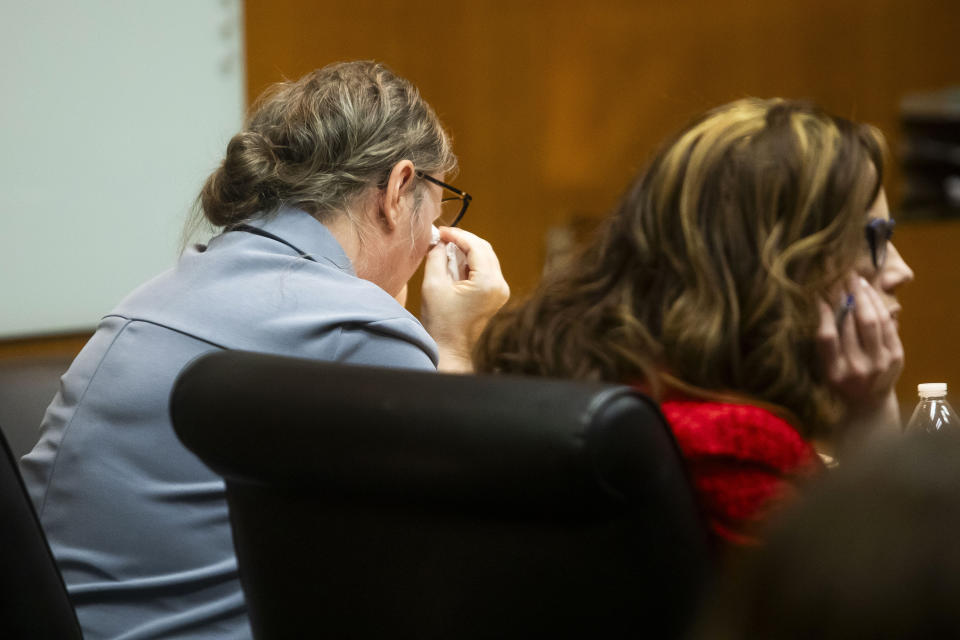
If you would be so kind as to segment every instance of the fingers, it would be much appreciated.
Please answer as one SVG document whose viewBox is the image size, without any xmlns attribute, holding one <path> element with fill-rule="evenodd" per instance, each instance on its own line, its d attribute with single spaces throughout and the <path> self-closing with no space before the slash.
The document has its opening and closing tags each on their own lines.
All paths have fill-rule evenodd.
<svg viewBox="0 0 960 640">
<path fill-rule="evenodd" d="M 471 345 L 488 320 L 509 298 L 509 288 L 500 270 L 499 262 L 490 244 L 472 233 L 457 229 L 440 227 L 441 242 L 430 250 L 427 255 L 424 274 L 421 316 L 425 326 L 440 346 L 455 344 L 462 352 L 470 352 L 463 344 Z M 447 248 L 451 243 L 464 253 L 468 269 L 468 280 L 459 280 L 452 277 L 447 268 Z"/>
<path fill-rule="evenodd" d="M 886 305 L 881 298 L 878 292 L 872 287 L 868 286 L 867 289 L 869 295 L 872 300 L 880 318 L 880 326 L 882 341 L 884 346 L 889 349 L 902 348 L 897 329 L 896 323 Z"/>
<path fill-rule="evenodd" d="M 841 359 L 840 341 L 835 312 L 828 302 L 822 298 L 817 301 L 820 314 L 820 319 L 816 342 L 820 358 L 828 380 L 835 383 L 841 378 L 843 363 Z"/>
<path fill-rule="evenodd" d="M 436 341 L 439 353 L 438 369 L 445 371 L 467 371 L 471 369 L 470 354 L 474 344 L 488 321 L 503 305 L 509 297 L 509 288 L 501 273 L 499 263 L 490 244 L 471 233 L 451 228 L 441 228 L 441 242 L 428 252 L 422 289 L 421 319 L 424 326 Z M 464 253 L 468 274 L 467 280 L 458 280 L 450 274 L 447 268 L 447 249 L 451 243 Z"/>
<path fill-rule="evenodd" d="M 500 266 L 496 255 L 490 243 L 472 233 L 462 229 L 447 227 L 440 227 L 441 242 L 453 242 L 466 254 L 467 264 L 471 272 L 476 271 L 482 273 L 500 273 Z"/>
<path fill-rule="evenodd" d="M 432 271 L 442 270 L 445 264 L 446 256 L 442 243 L 438 243 L 429 249 L 426 257 L 425 270 L 429 272 Z"/>
<path fill-rule="evenodd" d="M 426 257 L 424 269 L 424 273 L 423 288 L 428 289 L 444 281 L 447 277 L 447 268 L 446 270 L 447 258 L 443 243 L 438 243 L 429 250 Z"/>
<path fill-rule="evenodd" d="M 878 309 L 876 297 L 872 295 L 872 287 L 860 276 L 851 276 L 849 286 L 855 302 L 854 317 L 856 321 L 856 332 L 861 348 L 869 357 L 874 358 L 878 355 L 883 347 L 882 323 L 882 314 L 890 315 L 881 303 Z"/>
<path fill-rule="evenodd" d="M 881 353 L 883 357 L 878 359 L 878 364 L 887 370 L 894 381 L 898 378 L 904 364 L 904 351 L 898 332 L 896 322 L 877 291 L 872 287 L 868 286 L 868 291 L 880 318 L 880 329 L 882 345 Z"/>
<path fill-rule="evenodd" d="M 889 395 L 902 369 L 903 361 L 903 349 L 897 331 L 896 324 L 879 293 L 866 280 L 852 273 L 844 282 L 848 294 L 838 292 L 830 298 L 852 298 L 853 308 L 844 314 L 843 309 L 822 299 L 818 301 L 819 323 L 817 334 L 817 347 L 826 379 L 846 400 L 851 410 L 858 411 L 868 409 Z"/>
<path fill-rule="evenodd" d="M 855 295 L 851 293 L 847 293 L 843 305 L 842 312 L 838 313 L 837 328 L 839 344 L 843 353 L 850 357 L 855 356 L 862 353 L 857 327 L 856 314 L 857 305 Z"/>
</svg>

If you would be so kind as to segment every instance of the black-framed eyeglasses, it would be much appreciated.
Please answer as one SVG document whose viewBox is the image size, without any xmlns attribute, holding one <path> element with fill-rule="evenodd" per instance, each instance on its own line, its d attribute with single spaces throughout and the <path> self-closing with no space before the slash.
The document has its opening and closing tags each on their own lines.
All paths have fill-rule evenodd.
<svg viewBox="0 0 960 640">
<path fill-rule="evenodd" d="M 451 192 L 456 195 L 441 197 L 441 206 L 442 212 L 437 221 L 441 226 L 456 227 L 464 216 L 472 199 L 471 195 L 453 186 L 434 178 L 422 171 L 416 170 L 416 176 L 439 186 L 444 189 Z"/>
<path fill-rule="evenodd" d="M 871 253 L 872 261 L 874 266 L 877 270 L 881 269 L 885 261 L 887 253 L 887 247 L 892 237 L 895 225 L 895 219 L 891 219 L 875 218 L 868 221 L 865 230 L 866 237 Z"/>
</svg>

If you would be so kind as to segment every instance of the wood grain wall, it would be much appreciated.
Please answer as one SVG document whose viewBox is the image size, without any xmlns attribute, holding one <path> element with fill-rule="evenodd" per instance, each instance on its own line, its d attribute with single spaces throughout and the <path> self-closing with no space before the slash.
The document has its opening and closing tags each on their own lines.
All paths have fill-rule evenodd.
<svg viewBox="0 0 960 640">
<path fill-rule="evenodd" d="M 706 108 L 747 95 L 808 98 L 841 115 L 873 123 L 887 132 L 896 165 L 899 101 L 904 94 L 960 84 L 956 34 L 960 31 L 960 3 L 953 0 L 671 0 L 619 0 L 530 2 L 498 0 L 329 3 L 309 0 L 247 0 L 248 95 L 253 98 L 273 81 L 293 77 L 333 61 L 360 58 L 381 60 L 419 86 L 454 136 L 462 170 L 454 182 L 476 196 L 464 226 L 493 242 L 516 296 L 536 284 L 543 264 L 545 232 L 581 216 L 602 216 L 666 135 Z M 960 336 L 954 320 L 960 311 L 960 270 L 951 255 L 960 244 L 960 223 L 917 223 L 898 226 L 897 246 L 916 271 L 917 281 L 903 292 L 902 333 L 909 359 L 900 387 L 901 399 L 911 405 L 916 382 L 943 378 L 960 389 Z M 895 210 L 900 195 L 900 176 L 895 165 L 886 184 Z"/>
</svg>

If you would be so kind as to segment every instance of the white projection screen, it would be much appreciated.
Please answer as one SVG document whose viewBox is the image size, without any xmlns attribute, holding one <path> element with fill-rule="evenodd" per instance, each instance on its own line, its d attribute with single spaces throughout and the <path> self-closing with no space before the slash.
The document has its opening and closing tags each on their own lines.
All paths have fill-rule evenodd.
<svg viewBox="0 0 960 640">
<path fill-rule="evenodd" d="M 108 311 L 134 287 L 173 264 L 180 249 L 181 230 L 205 177 L 218 165 L 230 136 L 242 125 L 244 106 L 244 68 L 242 4 L 239 0 L 0 0 L 0 160 L 0 339 L 91 330 Z"/>
</svg>

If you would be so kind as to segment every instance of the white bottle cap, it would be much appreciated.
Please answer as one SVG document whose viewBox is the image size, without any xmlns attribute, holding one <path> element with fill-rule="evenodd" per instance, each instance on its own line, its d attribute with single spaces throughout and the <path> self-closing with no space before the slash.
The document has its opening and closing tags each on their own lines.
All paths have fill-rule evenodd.
<svg viewBox="0 0 960 640">
<path fill-rule="evenodd" d="M 947 383 L 940 382 L 938 383 L 926 383 L 918 384 L 917 388 L 919 396 L 923 398 L 941 396 L 945 396 L 947 393 Z"/>
</svg>

